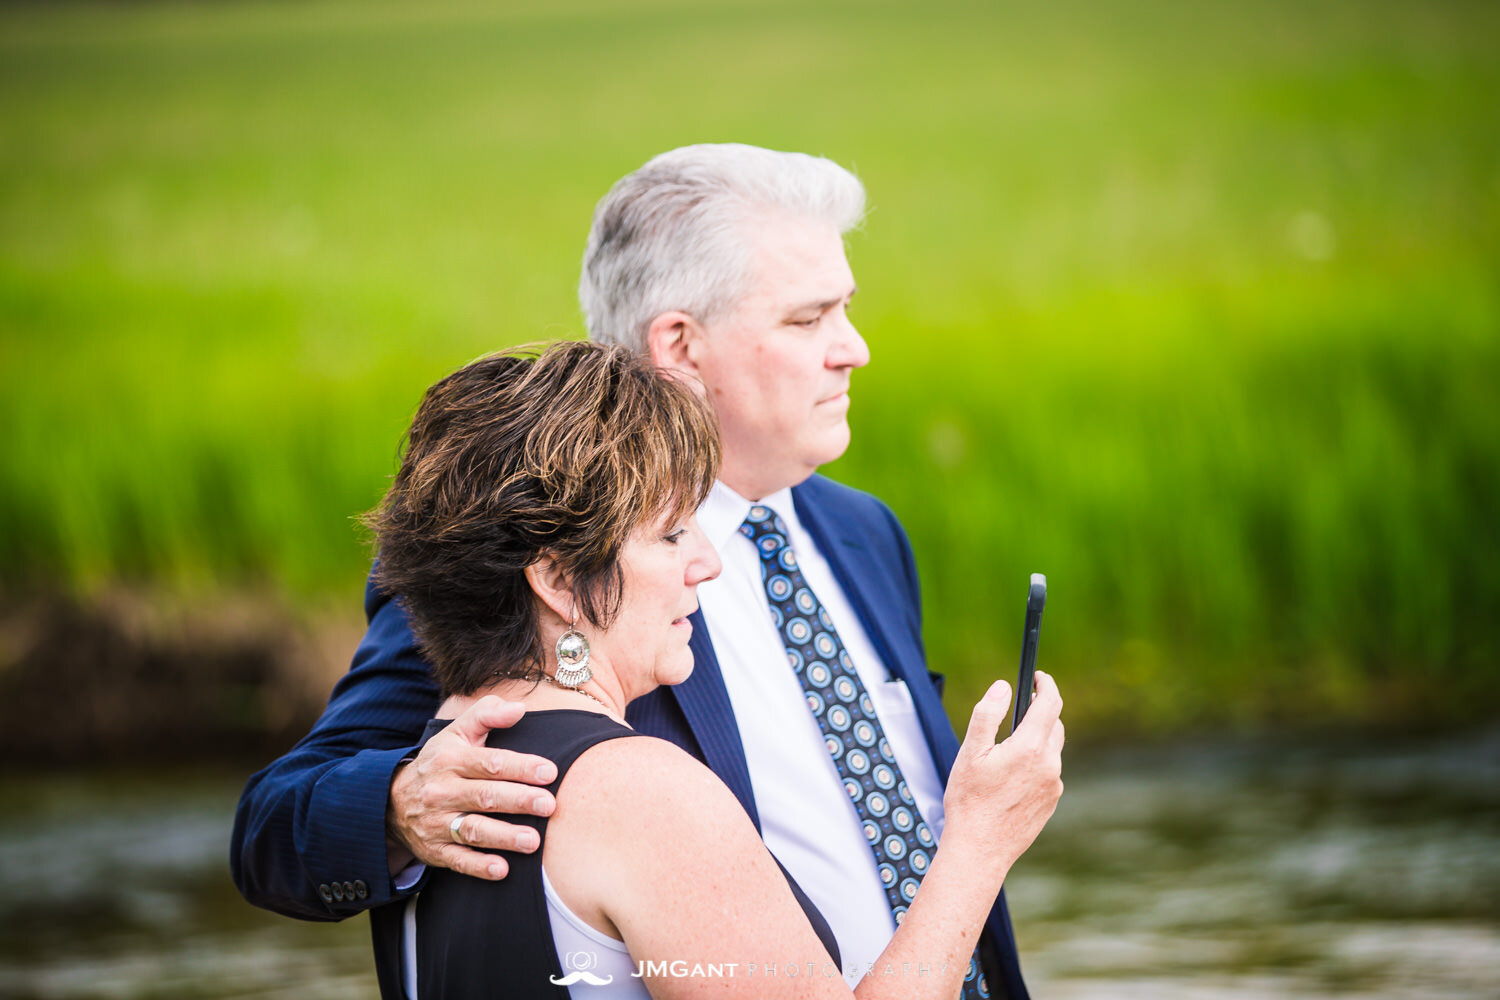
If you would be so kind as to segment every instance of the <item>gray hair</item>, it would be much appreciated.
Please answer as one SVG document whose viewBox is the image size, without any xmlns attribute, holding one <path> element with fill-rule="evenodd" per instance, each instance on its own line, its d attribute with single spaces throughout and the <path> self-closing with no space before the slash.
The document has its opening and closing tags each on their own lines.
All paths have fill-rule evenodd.
<svg viewBox="0 0 1500 1000">
<path fill-rule="evenodd" d="M 704 323 L 713 322 L 745 297 L 750 279 L 747 223 L 757 212 L 779 212 L 800 219 L 826 221 L 842 235 L 859 224 L 865 209 L 864 187 L 850 171 L 825 158 L 738 144 L 699 144 L 662 153 L 616 183 L 597 206 L 584 255 L 579 294 L 591 338 L 644 352 L 649 324 L 660 314 L 677 309 Z"/>
</svg>

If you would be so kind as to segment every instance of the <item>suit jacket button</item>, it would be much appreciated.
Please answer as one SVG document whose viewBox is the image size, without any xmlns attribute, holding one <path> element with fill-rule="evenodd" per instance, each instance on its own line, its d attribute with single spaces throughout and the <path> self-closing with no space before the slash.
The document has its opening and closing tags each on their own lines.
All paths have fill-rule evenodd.
<svg viewBox="0 0 1500 1000">
<path fill-rule="evenodd" d="M 356 897 L 356 892 L 354 884 L 349 881 L 344 881 L 343 886 L 346 901 L 354 901 Z"/>
<path fill-rule="evenodd" d="M 343 887 L 340 883 L 335 882 L 331 884 L 331 891 L 335 901 L 341 902 L 345 899 Z"/>
<path fill-rule="evenodd" d="M 325 903 L 332 903 L 334 899 L 333 893 L 329 885 L 325 883 L 318 886 L 318 892 Z"/>
<path fill-rule="evenodd" d="M 353 884 L 356 897 L 360 900 L 365 900 L 368 896 L 368 885 L 362 880 L 356 880 Z"/>
</svg>

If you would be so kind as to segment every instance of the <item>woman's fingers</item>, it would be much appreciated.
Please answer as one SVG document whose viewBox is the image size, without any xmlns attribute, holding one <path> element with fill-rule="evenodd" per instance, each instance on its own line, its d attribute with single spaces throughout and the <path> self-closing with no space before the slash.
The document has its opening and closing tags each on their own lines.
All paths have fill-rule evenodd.
<svg viewBox="0 0 1500 1000">
<path fill-rule="evenodd" d="M 994 745 L 1000 727 L 1010 703 L 1011 691 L 1010 685 L 1002 680 L 996 680 L 974 707 L 964 741 L 964 746 L 973 751 L 983 752 Z"/>
<path fill-rule="evenodd" d="M 1063 703 L 1055 682 L 1050 675 L 1038 670 L 1035 674 L 1035 694 L 1026 715 L 1017 731 L 1017 735 L 1044 745 L 1050 737 L 1051 730 L 1058 722 Z"/>
</svg>

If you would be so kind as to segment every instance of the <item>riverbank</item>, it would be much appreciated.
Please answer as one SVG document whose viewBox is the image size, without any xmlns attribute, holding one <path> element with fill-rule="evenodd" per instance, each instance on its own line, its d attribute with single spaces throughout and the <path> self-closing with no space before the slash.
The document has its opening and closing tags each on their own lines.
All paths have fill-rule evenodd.
<svg viewBox="0 0 1500 1000">
<path fill-rule="evenodd" d="M 56 593 L 41 597 L 0 599 L 0 753 L 9 761 L 50 767 L 118 762 L 240 761 L 275 757 L 303 735 L 322 710 L 334 682 L 345 670 L 364 627 L 357 605 L 340 614 L 323 608 L 295 610 L 273 596 L 251 593 L 199 602 L 119 588 L 83 598 Z"/>
<path fill-rule="evenodd" d="M 0 598 L 0 749 L 6 760 L 45 767 L 123 763 L 271 760 L 293 744 L 319 718 L 334 683 L 346 672 L 365 625 L 358 605 L 296 607 L 270 594 L 247 592 L 195 601 L 159 592 L 118 588 L 91 595 Z M 1044 642 L 1042 661 L 1065 685 L 1070 742 L 1104 747 L 1225 736 L 1415 733 L 1469 728 L 1500 718 L 1500 706 L 1486 690 L 1465 691 L 1398 672 L 1358 671 L 1325 662 L 1231 669 L 1222 664 L 1172 662 L 1134 642 L 1087 662 L 1062 661 Z M 945 701 L 961 731 L 970 706 L 992 678 L 988 661 L 933 664 L 949 674 Z M 1012 671 L 1010 653 L 998 657 L 1000 677 Z"/>
</svg>

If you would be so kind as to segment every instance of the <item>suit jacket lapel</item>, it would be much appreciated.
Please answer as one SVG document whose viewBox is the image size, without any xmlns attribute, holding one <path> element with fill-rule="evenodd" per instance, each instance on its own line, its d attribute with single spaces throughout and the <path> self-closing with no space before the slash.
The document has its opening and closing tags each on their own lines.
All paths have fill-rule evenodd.
<svg viewBox="0 0 1500 1000">
<path fill-rule="evenodd" d="M 700 610 L 689 617 L 693 630 L 689 645 L 694 657 L 694 669 L 686 680 L 670 689 L 704 755 L 705 762 L 729 787 L 740 801 L 759 832 L 760 824 L 743 747 L 734 713 L 705 621 Z"/>
<path fill-rule="evenodd" d="M 831 512 L 822 510 L 803 486 L 792 489 L 794 503 L 803 525 L 815 540 L 889 672 L 906 683 L 941 780 L 945 784 L 959 745 L 920 652 L 911 642 L 894 641 L 885 621 L 899 617 L 902 609 L 887 607 L 890 599 L 882 600 L 877 585 L 882 573 L 864 542 Z"/>
<path fill-rule="evenodd" d="M 910 642 L 894 641 L 885 620 L 899 618 L 903 609 L 886 607 L 892 598 L 882 598 L 876 584 L 882 573 L 862 540 L 831 511 L 823 509 L 803 486 L 791 491 L 797 514 L 818 545 L 870 639 L 890 672 L 906 682 L 941 780 L 945 783 L 959 744 L 918 649 Z M 702 613 L 696 611 L 690 618 L 694 630 L 689 644 L 694 656 L 694 670 L 686 681 L 667 690 L 678 704 L 708 766 L 731 788 L 759 830 L 760 822 L 737 722 Z"/>
</svg>

